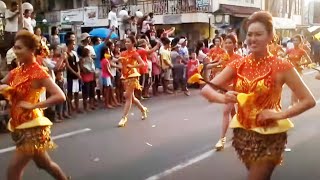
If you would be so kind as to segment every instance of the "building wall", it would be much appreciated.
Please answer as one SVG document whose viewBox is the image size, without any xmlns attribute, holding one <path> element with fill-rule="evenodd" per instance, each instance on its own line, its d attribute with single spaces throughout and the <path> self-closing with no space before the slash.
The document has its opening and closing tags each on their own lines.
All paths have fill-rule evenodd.
<svg viewBox="0 0 320 180">
<path fill-rule="evenodd" d="M 320 24 L 320 11 L 316 9 L 319 8 L 320 8 L 320 0 L 313 0 L 315 1 L 310 1 L 309 3 L 309 7 L 308 22 L 311 24 Z"/>
<path fill-rule="evenodd" d="M 219 5 L 222 4 L 230 5 L 241 6 L 251 7 L 262 8 L 263 5 L 263 1 L 265 0 L 211 0 L 212 6 L 212 8 L 213 12 L 219 9 Z"/>
</svg>

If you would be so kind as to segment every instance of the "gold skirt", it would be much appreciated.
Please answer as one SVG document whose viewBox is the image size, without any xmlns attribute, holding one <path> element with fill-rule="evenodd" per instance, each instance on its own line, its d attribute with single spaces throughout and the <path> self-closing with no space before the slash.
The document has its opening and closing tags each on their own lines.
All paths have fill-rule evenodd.
<svg viewBox="0 0 320 180">
<path fill-rule="evenodd" d="M 35 153 L 42 152 L 52 149 L 54 149 L 56 146 L 53 142 L 51 138 L 51 133 L 50 126 L 38 126 L 36 127 L 24 129 L 17 129 L 13 132 L 11 134 L 12 138 L 16 145 L 16 150 L 21 152 L 25 154 L 32 155 Z"/>
<path fill-rule="evenodd" d="M 282 158 L 285 147 L 287 140 L 287 136 L 286 132 L 282 133 L 264 135 L 253 131 L 240 128 L 235 128 L 233 131 L 234 135 L 232 144 L 236 151 L 241 161 L 248 167 L 251 163 L 257 163 L 265 161 L 272 161 L 276 166 L 282 162 Z"/>
<path fill-rule="evenodd" d="M 133 77 L 131 78 L 124 79 L 122 80 L 123 82 L 124 88 L 126 89 L 130 88 L 140 90 L 142 90 L 142 88 L 140 84 L 139 85 L 139 81 L 138 78 L 140 77 Z"/>
</svg>

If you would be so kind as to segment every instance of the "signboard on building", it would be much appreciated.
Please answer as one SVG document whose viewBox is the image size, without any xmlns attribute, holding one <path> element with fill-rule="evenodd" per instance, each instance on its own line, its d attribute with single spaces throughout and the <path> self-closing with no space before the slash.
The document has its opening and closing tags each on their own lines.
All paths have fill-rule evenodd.
<svg viewBox="0 0 320 180">
<path fill-rule="evenodd" d="M 61 11 L 61 13 L 60 22 L 64 23 L 75 22 L 83 22 L 84 20 L 84 12 L 82 8 L 78 8 L 80 9 L 72 9 L 64 11 Z"/>
<path fill-rule="evenodd" d="M 210 4 L 209 0 L 196 0 L 196 7 L 200 7 L 209 6 L 210 5 L 209 2 Z"/>
<path fill-rule="evenodd" d="M 180 24 L 182 23 L 181 14 L 172 14 L 170 15 L 163 15 L 163 20 L 164 24 Z"/>
<path fill-rule="evenodd" d="M 90 6 L 92 7 L 88 7 L 84 8 L 84 25 L 87 26 L 95 26 L 97 24 L 98 20 L 98 7 L 94 6 Z"/>
</svg>

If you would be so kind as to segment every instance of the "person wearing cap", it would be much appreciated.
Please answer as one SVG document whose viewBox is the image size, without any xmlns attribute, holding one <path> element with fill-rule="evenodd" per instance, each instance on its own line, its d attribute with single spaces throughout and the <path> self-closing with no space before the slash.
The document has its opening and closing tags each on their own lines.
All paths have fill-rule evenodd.
<svg viewBox="0 0 320 180">
<path fill-rule="evenodd" d="M 189 96 L 190 94 L 187 88 L 186 74 L 185 71 L 185 65 L 183 62 L 182 56 L 179 53 L 180 45 L 178 44 L 173 44 L 172 42 L 172 48 L 171 46 L 172 51 L 171 52 L 171 56 L 173 67 L 172 71 L 173 77 L 173 87 L 175 95 L 179 87 L 184 91 L 185 95 Z"/>
<path fill-rule="evenodd" d="M 188 61 L 189 59 L 189 51 L 187 47 L 187 39 L 183 37 L 182 39 L 181 37 L 178 43 L 180 46 L 179 53 L 182 57 L 184 61 L 185 65 Z"/>
<path fill-rule="evenodd" d="M 82 57 L 82 51 L 85 47 L 86 48 L 90 51 L 90 55 L 92 59 L 95 59 L 96 58 L 96 54 L 94 49 L 92 45 L 89 43 L 91 43 L 91 39 L 89 34 L 87 33 L 82 33 L 80 39 L 81 43 L 82 44 L 78 47 L 77 52 L 80 57 Z"/>
</svg>

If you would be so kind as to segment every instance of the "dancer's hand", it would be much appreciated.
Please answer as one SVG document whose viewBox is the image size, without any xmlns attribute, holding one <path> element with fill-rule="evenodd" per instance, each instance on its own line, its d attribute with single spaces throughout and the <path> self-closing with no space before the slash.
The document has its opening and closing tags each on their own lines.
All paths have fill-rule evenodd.
<svg viewBox="0 0 320 180">
<path fill-rule="evenodd" d="M 18 106 L 25 109 L 30 110 L 34 109 L 35 107 L 35 105 L 25 101 L 20 101 L 22 102 L 19 102 Z"/>
<path fill-rule="evenodd" d="M 273 126 L 277 125 L 277 120 L 283 119 L 282 114 L 282 113 L 277 111 L 273 109 L 266 109 L 262 111 L 257 115 L 257 125 L 260 126 Z"/>
<path fill-rule="evenodd" d="M 6 84 L 2 84 L 1 86 L 0 84 L 0 91 L 1 91 L 7 88 L 8 87 L 10 86 Z"/>
<path fill-rule="evenodd" d="M 129 64 L 128 63 L 127 68 L 134 68 L 136 66 Z"/>
<path fill-rule="evenodd" d="M 225 104 L 230 103 L 237 103 L 237 98 L 238 92 L 234 91 L 229 91 L 225 93 L 224 102 Z"/>
</svg>

